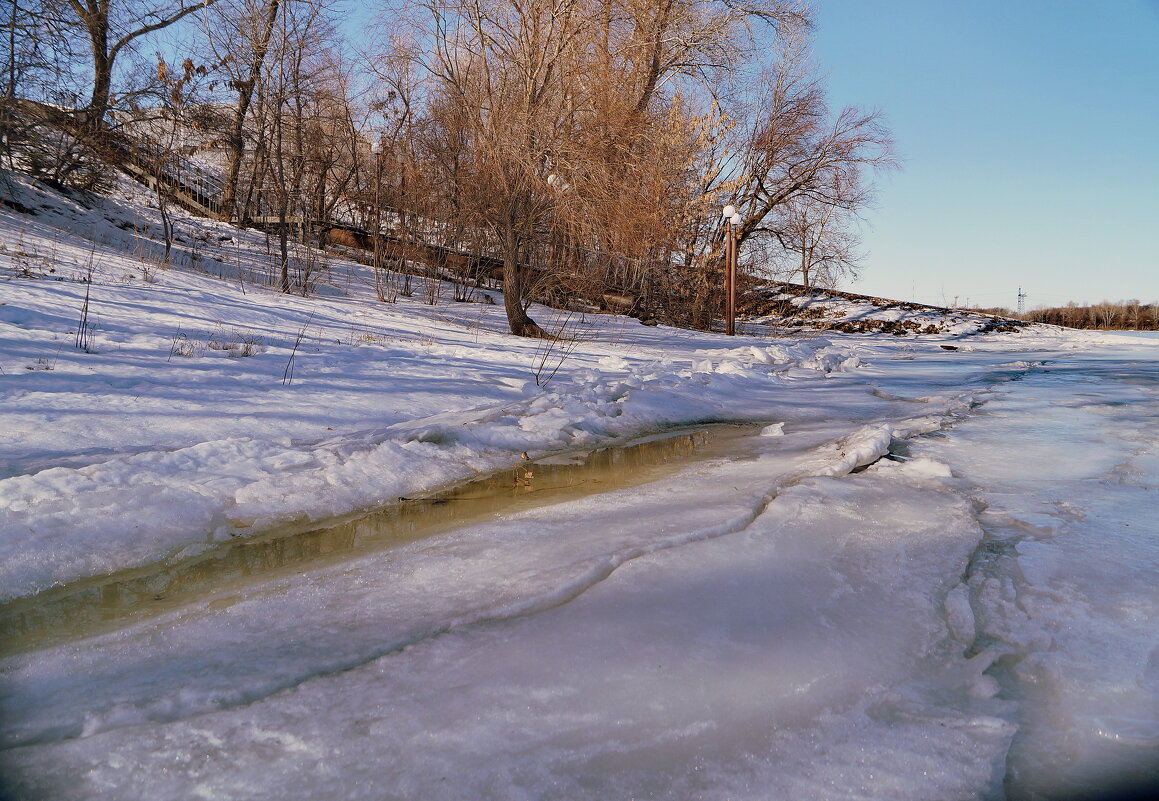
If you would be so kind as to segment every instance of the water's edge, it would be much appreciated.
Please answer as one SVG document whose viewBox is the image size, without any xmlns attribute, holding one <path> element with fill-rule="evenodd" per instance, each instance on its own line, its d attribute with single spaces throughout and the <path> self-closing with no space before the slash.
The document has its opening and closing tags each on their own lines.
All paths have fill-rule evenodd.
<svg viewBox="0 0 1159 801">
<path fill-rule="evenodd" d="M 274 529 L 259 536 L 211 544 L 194 555 L 78 581 L 0 605 L 0 654 L 17 653 L 83 636 L 106 632 L 140 619 L 160 614 L 204 597 L 207 592 L 241 593 L 246 585 L 381 551 L 491 518 L 624 487 L 636 486 L 660 479 L 695 462 L 725 456 L 739 439 L 757 432 L 759 425 L 712 424 L 657 433 L 588 451 L 550 455 L 456 485 L 398 499 L 396 503 L 317 524 L 304 531 L 300 524 Z"/>
</svg>

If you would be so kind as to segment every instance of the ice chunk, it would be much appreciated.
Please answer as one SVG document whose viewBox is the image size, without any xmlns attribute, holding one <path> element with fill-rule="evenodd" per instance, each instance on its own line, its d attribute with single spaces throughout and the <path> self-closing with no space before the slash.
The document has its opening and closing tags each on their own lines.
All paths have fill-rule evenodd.
<svg viewBox="0 0 1159 801">
<path fill-rule="evenodd" d="M 964 644 L 972 644 L 976 637 L 975 619 L 970 603 L 968 586 L 960 584 L 947 594 L 944 606 L 947 622 L 955 639 Z"/>
</svg>

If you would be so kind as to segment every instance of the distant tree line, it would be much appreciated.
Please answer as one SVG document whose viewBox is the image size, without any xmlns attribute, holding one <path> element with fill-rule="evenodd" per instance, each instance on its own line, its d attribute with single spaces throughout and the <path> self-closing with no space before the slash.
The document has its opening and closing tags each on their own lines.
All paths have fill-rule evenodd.
<svg viewBox="0 0 1159 801">
<path fill-rule="evenodd" d="M 58 180 L 96 184 L 102 176 L 91 168 L 112 131 L 146 131 L 176 159 L 208 144 L 221 169 L 211 204 L 223 220 L 263 220 L 281 233 L 281 289 L 290 291 L 287 239 L 321 237 L 328 227 L 351 224 L 352 213 L 397 243 L 421 242 L 425 250 L 483 254 L 500 266 L 510 330 L 527 337 L 548 334 L 527 314 L 530 300 L 619 294 L 680 324 L 708 328 L 722 308 L 723 205 L 735 205 L 744 273 L 826 287 L 857 271 L 859 214 L 873 199 L 873 176 L 896 166 L 890 135 L 877 111 L 830 107 L 810 46 L 813 22 L 799 0 L 385 0 L 354 42 L 338 23 L 348 10 L 321 0 L 9 0 L 0 52 L 4 72 L 0 116 L 9 167 L 19 145 L 27 155 L 35 126 L 17 113 L 20 99 L 49 103 L 73 116 L 72 138 L 21 166 L 52 172 Z"/>
<path fill-rule="evenodd" d="M 1041 308 L 1026 312 L 1022 317 L 1028 321 L 1045 323 L 1080 329 L 1131 330 L 1150 331 L 1159 330 L 1159 303 L 1144 304 L 1137 300 L 1129 300 L 1116 303 L 1107 302 L 1086 306 L 1070 303 L 1063 307 Z"/>
<path fill-rule="evenodd" d="M 1105 301 L 1098 304 L 1082 306 L 1072 302 L 1060 307 L 1043 307 L 1019 314 L 1006 308 L 973 309 L 981 312 L 1006 317 L 1079 329 L 1106 330 L 1135 330 L 1146 331 L 1159 330 L 1159 303 L 1145 304 L 1133 299 L 1114 303 Z"/>
</svg>

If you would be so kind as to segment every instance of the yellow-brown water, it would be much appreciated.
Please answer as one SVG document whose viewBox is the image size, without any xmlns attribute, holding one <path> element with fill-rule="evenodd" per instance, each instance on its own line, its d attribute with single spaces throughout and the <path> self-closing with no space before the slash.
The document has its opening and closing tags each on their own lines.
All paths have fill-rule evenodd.
<svg viewBox="0 0 1159 801">
<path fill-rule="evenodd" d="M 195 556 L 75 583 L 0 606 L 0 651 L 11 653 L 113 629 L 127 621 L 163 612 L 212 593 L 218 597 L 211 604 L 226 606 L 242 596 L 247 585 L 378 550 L 390 548 L 504 514 L 640 484 L 676 470 L 691 458 L 705 458 L 724 453 L 729 443 L 750 432 L 748 427 L 715 426 L 699 430 L 671 433 L 590 452 L 525 461 L 510 469 L 424 496 L 400 498 L 397 503 L 308 530 L 274 531 L 261 536 L 215 544 Z"/>
</svg>

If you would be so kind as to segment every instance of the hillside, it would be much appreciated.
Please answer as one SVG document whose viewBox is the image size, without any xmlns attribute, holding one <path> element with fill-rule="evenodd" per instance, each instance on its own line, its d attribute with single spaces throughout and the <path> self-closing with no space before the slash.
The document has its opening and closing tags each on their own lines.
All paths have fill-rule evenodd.
<svg viewBox="0 0 1159 801">
<path fill-rule="evenodd" d="M 3 221 L 16 235 L 10 250 L 14 272 L 23 276 L 54 275 L 53 251 L 40 252 L 30 238 L 29 247 L 21 248 L 22 230 L 33 222 L 133 254 L 142 278 L 151 278 L 163 262 L 165 221 L 160 214 L 155 194 L 127 179 L 119 178 L 114 191 L 107 196 L 40 184 L 16 173 L 0 173 L 0 203 L 13 214 Z M 807 288 L 796 284 L 780 282 L 754 286 L 739 298 L 741 334 L 762 335 L 772 332 L 819 330 L 858 333 L 971 335 L 976 333 L 1011 332 L 1026 325 L 1025 321 L 978 312 L 921 305 L 829 289 Z M 174 246 L 166 268 L 204 273 L 239 282 L 273 284 L 272 245 L 267 234 L 194 217 L 170 207 L 165 215 L 175 220 Z M 348 259 L 367 260 L 355 249 L 336 245 L 329 256 L 297 245 L 298 283 L 303 292 L 333 295 L 342 281 L 333 272 L 346 270 L 347 295 L 351 279 L 366 286 L 373 279 Z M 455 296 L 455 292 L 443 286 L 437 294 Z M 472 291 L 460 289 L 458 295 L 469 296 Z M 494 297 L 480 291 L 479 299 Z M 251 253 L 255 245 L 265 253 Z M 250 248 L 239 247 L 244 240 Z"/>
</svg>

